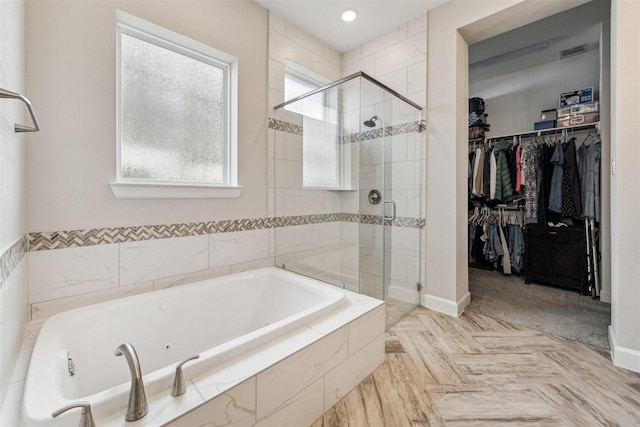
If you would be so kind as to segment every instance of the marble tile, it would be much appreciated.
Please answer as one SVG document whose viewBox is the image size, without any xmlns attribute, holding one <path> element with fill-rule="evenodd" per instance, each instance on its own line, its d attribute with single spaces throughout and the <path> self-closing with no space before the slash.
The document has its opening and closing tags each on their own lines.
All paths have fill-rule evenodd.
<svg viewBox="0 0 640 427">
<path fill-rule="evenodd" d="M 413 93 L 426 90 L 426 61 L 422 61 L 407 67 L 408 80 L 407 87 L 407 93 Z M 418 102 L 418 105 L 423 105 L 423 102 Z"/>
<path fill-rule="evenodd" d="M 287 58 L 311 70 L 313 66 L 313 52 L 299 44 L 291 41 L 285 35 L 273 30 L 269 30 L 269 54 L 270 58 L 284 64 Z"/>
<path fill-rule="evenodd" d="M 44 319 L 56 314 L 72 309 L 125 297 L 153 291 L 153 282 L 149 281 L 120 287 L 62 298 L 32 304 L 31 315 L 32 319 Z"/>
<path fill-rule="evenodd" d="M 385 308 L 383 304 L 375 309 L 370 311 L 356 319 L 348 325 L 349 337 L 349 354 L 350 356 L 359 351 L 384 332 L 385 326 Z"/>
<path fill-rule="evenodd" d="M 313 53 L 320 56 L 324 56 L 324 47 L 323 43 L 310 34 L 304 30 L 289 22 L 286 22 L 285 35 L 288 40 L 301 46 Z"/>
<path fill-rule="evenodd" d="M 187 237 L 144 241 L 120 243 L 120 282 L 121 286 L 200 271 L 208 268 L 208 236 L 204 235 Z"/>
<path fill-rule="evenodd" d="M 270 59 L 269 62 L 269 88 L 282 92 L 284 92 L 285 68 L 284 64 L 280 62 Z"/>
<path fill-rule="evenodd" d="M 107 244 L 94 246 L 41 251 L 37 251 L 29 253 L 29 303 L 36 303 L 92 292 L 115 288 L 120 285 L 119 266 L 119 249 L 118 244 Z"/>
<path fill-rule="evenodd" d="M 275 188 L 302 188 L 302 163 L 300 162 L 289 161 L 276 159 L 276 163 L 275 170 L 277 171 L 275 179 Z"/>
<path fill-rule="evenodd" d="M 209 268 L 216 268 L 264 259 L 269 256 L 269 229 L 257 230 L 222 233 L 217 233 L 209 235 Z"/>
<path fill-rule="evenodd" d="M 382 75 L 422 62 L 426 60 L 426 38 L 421 34 L 409 38 L 403 42 L 375 52 L 376 75 Z"/>
<path fill-rule="evenodd" d="M 256 423 L 256 427 L 297 427 L 310 425 L 315 420 L 323 414 L 323 399 L 324 383 L 323 378 L 320 378 L 290 399 L 285 403 L 266 416 L 262 418 Z"/>
<path fill-rule="evenodd" d="M 258 374 L 257 381 L 257 418 L 261 419 L 288 400 L 299 390 L 316 381 L 348 357 L 348 335 L 347 328 L 343 327 L 284 360 Z"/>
<path fill-rule="evenodd" d="M 391 30 L 385 34 L 369 42 L 363 43 L 361 53 L 362 57 L 365 57 L 395 45 L 407 39 L 408 31 L 408 24 L 403 24 Z"/>
<path fill-rule="evenodd" d="M 256 420 L 255 415 L 256 402 L 255 401 L 255 377 L 252 377 L 192 411 L 176 420 L 168 424 L 168 426 L 175 427 L 191 427 L 195 426 L 204 427 L 227 426 L 242 427 L 246 427 L 254 425 Z"/>
<path fill-rule="evenodd" d="M 153 289 L 158 290 L 180 286 L 200 281 L 232 274 L 231 266 L 222 267 L 213 269 L 209 269 L 191 273 L 159 279 L 153 281 Z"/>
<path fill-rule="evenodd" d="M 384 334 L 381 333 L 366 345 L 353 354 L 346 360 L 327 373 L 325 377 L 324 402 L 324 410 L 327 410 L 336 403 L 363 380 L 376 368 L 384 362 Z"/>
</svg>

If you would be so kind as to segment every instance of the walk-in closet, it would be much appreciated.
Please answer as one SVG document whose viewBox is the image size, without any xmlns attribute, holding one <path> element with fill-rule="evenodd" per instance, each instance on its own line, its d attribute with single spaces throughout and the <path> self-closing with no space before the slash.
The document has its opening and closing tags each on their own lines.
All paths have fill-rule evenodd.
<svg viewBox="0 0 640 427">
<path fill-rule="evenodd" d="M 468 176 L 469 288 L 472 299 L 468 309 L 607 349 L 607 328 L 610 323 L 610 288 L 609 178 L 612 166 L 602 159 L 609 159 L 609 1 L 595 0 L 576 8 L 469 46 L 469 127 Z"/>
</svg>

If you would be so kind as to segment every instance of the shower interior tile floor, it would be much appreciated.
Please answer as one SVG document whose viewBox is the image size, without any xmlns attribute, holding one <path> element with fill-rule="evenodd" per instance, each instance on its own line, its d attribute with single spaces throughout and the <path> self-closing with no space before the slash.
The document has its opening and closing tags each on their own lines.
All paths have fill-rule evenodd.
<svg viewBox="0 0 640 427">
<path fill-rule="evenodd" d="M 311 426 L 316 427 L 350 426 L 357 427 L 534 425 L 554 426 L 640 425 L 640 374 L 613 366 L 608 353 L 603 349 L 470 311 L 456 319 L 419 306 L 387 331 L 385 362 Z"/>
</svg>

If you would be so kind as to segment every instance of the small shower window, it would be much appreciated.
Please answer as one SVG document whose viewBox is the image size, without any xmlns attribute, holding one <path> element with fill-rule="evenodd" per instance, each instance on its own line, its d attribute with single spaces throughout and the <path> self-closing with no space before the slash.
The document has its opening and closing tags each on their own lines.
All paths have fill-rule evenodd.
<svg viewBox="0 0 640 427">
<path fill-rule="evenodd" d="M 298 101 L 285 106 L 286 110 L 302 115 L 303 141 L 303 186 L 309 188 L 329 188 L 334 189 L 339 187 L 339 170 L 340 154 L 338 140 L 338 118 L 335 106 L 335 94 L 329 91 L 322 91 Z M 287 61 L 285 65 L 285 99 L 289 100 L 310 92 L 327 84 L 329 80 L 291 61 Z"/>
<path fill-rule="evenodd" d="M 236 58 L 195 41 L 124 13 L 118 14 L 118 183 L 188 184 L 192 185 L 237 186 L 236 169 Z"/>
</svg>

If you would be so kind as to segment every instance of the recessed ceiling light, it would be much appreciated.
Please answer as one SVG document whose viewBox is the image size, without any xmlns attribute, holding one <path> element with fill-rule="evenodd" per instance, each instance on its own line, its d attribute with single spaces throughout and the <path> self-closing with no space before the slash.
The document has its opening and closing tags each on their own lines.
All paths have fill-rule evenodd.
<svg viewBox="0 0 640 427">
<path fill-rule="evenodd" d="M 342 20 L 346 22 L 350 22 L 356 19 L 357 15 L 357 11 L 354 9 L 348 9 L 343 12 L 341 16 Z"/>
</svg>

